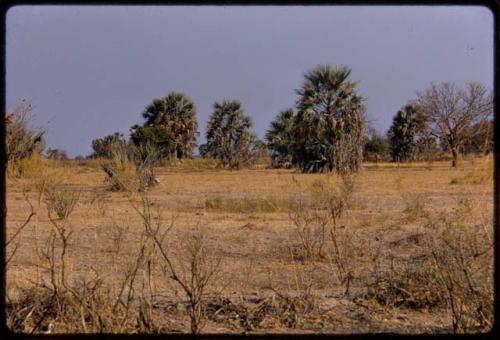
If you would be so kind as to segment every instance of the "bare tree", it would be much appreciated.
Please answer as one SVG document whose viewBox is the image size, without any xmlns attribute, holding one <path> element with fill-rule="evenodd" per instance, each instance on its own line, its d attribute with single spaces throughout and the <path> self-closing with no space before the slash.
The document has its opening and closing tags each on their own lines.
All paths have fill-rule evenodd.
<svg viewBox="0 0 500 340">
<path fill-rule="evenodd" d="M 438 84 L 433 84 L 423 92 L 417 93 L 417 98 L 415 102 L 423 111 L 428 121 L 429 125 L 430 133 L 434 136 L 445 142 L 447 147 L 452 152 L 452 166 L 456 168 L 458 160 L 458 156 L 460 149 L 464 142 L 471 138 L 471 126 L 488 119 L 492 116 L 493 110 L 493 94 L 484 85 L 474 82 L 470 82 L 465 89 L 461 89 L 450 83 L 446 82 Z"/>
</svg>

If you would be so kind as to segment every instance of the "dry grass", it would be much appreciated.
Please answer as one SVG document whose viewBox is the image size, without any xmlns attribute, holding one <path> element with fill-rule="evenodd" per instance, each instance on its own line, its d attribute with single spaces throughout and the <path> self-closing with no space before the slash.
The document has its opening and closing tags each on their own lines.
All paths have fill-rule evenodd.
<svg viewBox="0 0 500 340">
<path fill-rule="evenodd" d="M 491 160 L 463 162 L 458 172 L 450 168 L 448 162 L 418 163 L 398 167 L 391 164 L 367 165 L 352 181 L 325 174 L 302 174 L 289 170 L 254 169 L 227 171 L 191 160 L 178 165 L 169 165 L 155 169 L 159 184 L 144 192 L 110 191 L 97 161 L 43 164 L 38 175 L 7 179 L 7 241 L 7 254 L 12 254 L 7 270 L 8 326 L 17 332 L 29 332 L 134 333 L 196 332 L 223 333 L 277 333 L 287 332 L 358 333 L 375 332 L 424 333 L 483 332 L 490 329 L 492 321 L 492 248 L 493 184 L 490 176 L 477 183 L 450 184 L 458 175 L 491 170 Z M 147 194 L 147 204 L 143 206 L 142 194 Z"/>
</svg>

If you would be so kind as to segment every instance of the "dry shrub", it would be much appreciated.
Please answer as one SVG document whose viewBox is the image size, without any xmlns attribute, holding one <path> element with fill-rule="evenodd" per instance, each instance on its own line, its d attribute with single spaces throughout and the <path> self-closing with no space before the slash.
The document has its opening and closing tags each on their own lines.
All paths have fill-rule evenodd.
<svg viewBox="0 0 500 340">
<path fill-rule="evenodd" d="M 451 312 L 453 322 L 452 326 L 455 333 L 484 332 L 491 329 L 493 322 L 493 247 L 490 226 L 479 223 L 464 223 L 462 210 L 458 209 L 454 214 L 443 214 L 427 223 L 428 237 L 427 241 L 432 257 L 432 264 L 431 269 L 433 273 L 439 280 L 441 293 Z"/>
<path fill-rule="evenodd" d="M 158 151 L 150 145 L 136 146 L 130 145 L 126 147 L 117 145 L 112 151 L 112 155 L 111 159 L 106 161 L 101 164 L 102 169 L 106 175 L 105 179 L 112 191 L 125 191 L 132 192 L 143 191 L 154 185 L 158 182 L 155 175 L 155 167 L 159 164 L 160 160 Z"/>
<path fill-rule="evenodd" d="M 170 250 L 168 237 L 170 231 L 174 226 L 174 218 L 169 225 L 165 225 L 159 210 L 155 213 L 151 209 L 152 205 L 147 193 L 140 193 L 140 206 L 132 204 L 133 207 L 140 216 L 142 220 L 146 237 L 153 243 L 156 252 L 151 255 L 158 254 L 162 265 L 162 272 L 182 289 L 187 299 L 187 312 L 190 319 L 190 330 L 192 334 L 199 334 L 206 323 L 206 317 L 205 313 L 207 298 L 210 293 L 210 289 L 214 287 L 218 280 L 221 267 L 221 258 L 214 257 L 214 250 L 208 247 L 203 233 L 200 228 L 190 232 L 186 232 L 181 239 L 175 241 L 181 244 L 180 250 L 174 253 Z"/>
<path fill-rule="evenodd" d="M 267 288 L 274 292 L 275 295 L 268 299 L 270 308 L 266 311 L 279 320 L 279 324 L 287 328 L 303 328 L 307 322 L 308 318 L 312 316 L 316 310 L 317 306 L 317 297 L 314 292 L 317 282 L 315 274 L 318 268 L 312 263 L 302 263 L 296 260 L 292 257 L 291 269 L 286 273 L 291 275 L 285 275 L 285 284 L 278 285 L 274 283 L 274 279 L 284 275 L 279 273 L 270 273 Z"/>
<path fill-rule="evenodd" d="M 493 155 L 487 155 L 479 160 L 479 164 L 473 164 L 474 168 L 472 171 L 462 172 L 451 179 L 450 184 L 472 185 L 476 185 L 490 183 L 493 181 Z"/>
<path fill-rule="evenodd" d="M 55 189 L 58 185 L 62 185 L 69 182 L 71 177 L 71 173 L 67 167 L 56 166 L 53 161 L 45 160 L 44 161 L 38 170 L 31 175 L 29 175 L 31 182 L 32 187 L 34 188 L 37 193 L 38 197 L 38 204 L 40 204 L 42 199 L 49 188 Z"/>
<path fill-rule="evenodd" d="M 374 298 L 381 304 L 399 307 L 419 308 L 448 308 L 452 318 L 452 329 L 456 333 L 485 332 L 492 328 L 493 318 L 493 246 L 491 224 L 471 222 L 468 216 L 472 209 L 468 201 L 462 199 L 455 210 L 451 212 L 444 212 L 436 216 L 428 218 L 418 244 L 418 252 L 412 256 L 391 260 L 390 267 L 384 266 L 379 255 L 373 257 L 372 275 L 375 282 L 369 283 L 368 296 Z"/>
<path fill-rule="evenodd" d="M 29 126 L 32 119 L 31 113 L 32 109 L 31 105 L 22 105 L 14 108 L 7 116 L 5 120 L 6 124 L 5 144 L 6 158 L 8 166 L 8 173 L 13 176 L 20 177 L 23 175 L 23 168 L 26 164 L 20 161 L 35 155 L 39 155 L 43 149 L 42 144 L 42 136 L 44 132 L 40 129 L 34 129 Z"/>
<path fill-rule="evenodd" d="M 74 209 L 80 197 L 80 192 L 70 187 L 63 185 L 59 185 L 50 183 L 52 184 L 45 187 L 44 194 L 44 201 L 49 211 L 56 214 L 58 218 L 62 220 L 67 219 Z"/>
<path fill-rule="evenodd" d="M 115 153 L 111 159 L 104 162 L 101 166 L 106 175 L 105 181 L 108 183 L 110 191 L 128 191 L 135 192 L 140 189 L 140 181 L 136 165 L 130 160 L 126 154 L 122 153 Z"/>
<path fill-rule="evenodd" d="M 314 199 L 313 204 L 316 208 L 312 210 L 306 209 L 302 206 L 291 214 L 295 238 L 299 240 L 291 249 L 293 260 L 326 260 L 330 265 L 332 273 L 342 287 L 345 295 L 349 295 L 350 284 L 353 278 L 353 271 L 356 260 L 355 241 L 354 231 L 350 228 L 340 224 L 340 220 L 344 215 L 349 204 L 355 187 L 353 175 L 333 176 L 328 174 L 327 177 L 314 181 L 311 190 Z"/>
<path fill-rule="evenodd" d="M 250 299 L 240 298 L 239 301 L 225 297 L 219 296 L 215 296 L 207 301 L 205 309 L 205 313 L 208 319 L 215 322 L 234 325 L 236 327 L 240 327 L 247 331 L 251 331 L 263 327 L 265 323 L 270 316 L 280 314 L 277 306 L 270 298 L 260 298 Z"/>
<path fill-rule="evenodd" d="M 444 307 L 444 302 L 439 289 L 439 282 L 434 274 L 429 271 L 429 264 L 428 259 L 423 261 L 413 258 L 411 261 L 405 260 L 395 261 L 392 259 L 391 267 L 384 270 L 380 270 L 372 271 L 373 278 L 373 282 L 369 283 L 367 297 L 375 299 L 380 304 L 385 306 L 413 308 L 414 309 Z"/>
<path fill-rule="evenodd" d="M 35 154 L 25 158 L 15 159 L 10 160 L 7 170 L 7 175 L 11 177 L 18 178 L 36 178 L 50 162 L 42 156 L 38 154 Z"/>
</svg>

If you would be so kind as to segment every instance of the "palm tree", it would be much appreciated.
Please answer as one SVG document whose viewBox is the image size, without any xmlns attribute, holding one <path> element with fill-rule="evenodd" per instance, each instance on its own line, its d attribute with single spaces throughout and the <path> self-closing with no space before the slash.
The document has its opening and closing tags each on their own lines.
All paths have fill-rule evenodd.
<svg viewBox="0 0 500 340">
<path fill-rule="evenodd" d="M 184 94 L 175 92 L 171 92 L 166 96 L 162 98 L 154 100 L 145 110 L 142 115 L 145 120 L 143 128 L 160 127 L 166 129 L 162 136 L 170 135 L 174 146 L 172 150 L 172 155 L 180 159 L 191 156 L 196 143 L 197 130 L 198 126 L 196 116 L 196 107 L 189 97 Z"/>
<path fill-rule="evenodd" d="M 295 140 L 292 144 L 293 160 L 303 171 L 309 172 L 330 171 L 334 170 L 342 173 L 356 171 L 358 170 L 362 160 L 364 133 L 364 99 L 357 92 L 357 83 L 349 81 L 351 70 L 346 67 L 334 68 L 329 65 L 319 65 L 311 71 L 305 74 L 305 80 L 301 88 L 296 92 L 300 96 L 297 105 L 298 112 L 294 120 L 293 136 Z"/>
<path fill-rule="evenodd" d="M 294 111 L 292 107 L 279 112 L 275 120 L 271 122 L 270 127 L 267 131 L 265 137 L 268 147 L 271 151 L 272 165 L 274 167 L 290 167 L 292 162 L 291 146 L 293 139 L 293 135 Z"/>
<path fill-rule="evenodd" d="M 246 116 L 239 101 L 230 101 L 224 100 L 223 102 L 214 104 L 214 110 L 207 124 L 207 129 L 206 136 L 207 142 L 203 148 L 203 154 L 207 157 L 219 160 L 224 167 L 233 168 L 238 168 L 249 161 L 251 157 L 251 147 L 255 137 L 250 131 L 252 124 L 251 118 Z"/>
</svg>

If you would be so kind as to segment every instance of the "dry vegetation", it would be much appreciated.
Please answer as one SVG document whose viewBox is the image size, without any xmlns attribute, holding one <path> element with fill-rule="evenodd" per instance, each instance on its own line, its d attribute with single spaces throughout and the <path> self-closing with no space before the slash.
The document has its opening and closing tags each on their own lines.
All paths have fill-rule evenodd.
<svg viewBox="0 0 500 340">
<path fill-rule="evenodd" d="M 345 177 L 323 174 L 303 174 L 289 170 L 251 169 L 235 171 L 220 170 L 207 161 L 188 160 L 177 165 L 156 168 L 157 184 L 147 190 L 126 190 L 139 185 L 138 169 L 128 162 L 116 163 L 114 169 L 123 168 L 121 180 L 130 183 L 120 190 L 120 182 L 107 182 L 99 160 L 61 162 L 32 157 L 22 163 L 23 176 L 9 176 L 7 180 L 7 309 L 8 326 L 15 332 L 36 333 L 163 333 L 167 332 L 206 333 L 349 333 L 382 332 L 417 333 L 488 332 L 493 324 L 493 207 L 492 158 L 463 161 L 460 169 L 451 169 L 448 162 L 416 163 L 399 166 L 391 163 L 365 164 L 357 175 Z"/>
</svg>

